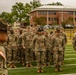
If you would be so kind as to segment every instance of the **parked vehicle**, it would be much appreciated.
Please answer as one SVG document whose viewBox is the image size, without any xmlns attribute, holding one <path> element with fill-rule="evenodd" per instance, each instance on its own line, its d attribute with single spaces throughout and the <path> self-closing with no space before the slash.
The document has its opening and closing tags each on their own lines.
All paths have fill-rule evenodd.
<svg viewBox="0 0 76 75">
<path fill-rule="evenodd" d="M 44 28 L 49 29 L 52 27 L 49 25 L 45 25 Z"/>
<path fill-rule="evenodd" d="M 67 24 L 69 25 L 65 25 L 64 28 L 74 28 L 74 25 L 73 25 Z"/>
</svg>

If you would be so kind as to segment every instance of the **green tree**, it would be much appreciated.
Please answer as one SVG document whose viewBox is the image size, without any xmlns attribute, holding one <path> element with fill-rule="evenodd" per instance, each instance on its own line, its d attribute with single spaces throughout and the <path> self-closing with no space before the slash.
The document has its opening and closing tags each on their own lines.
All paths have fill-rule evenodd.
<svg viewBox="0 0 76 75">
<path fill-rule="evenodd" d="M 7 21 L 8 19 L 8 14 L 10 14 L 6 12 L 2 12 L 0 15 L 0 19 L 1 18 Z"/>
<path fill-rule="evenodd" d="M 52 3 L 46 4 L 49 5 L 54 5 L 63 6 L 63 4 L 59 2 L 54 3 L 53 1 Z"/>
<path fill-rule="evenodd" d="M 42 4 L 38 1 L 34 0 L 30 2 L 30 4 L 33 10 L 34 9 L 38 7 L 42 6 Z"/>
<path fill-rule="evenodd" d="M 58 25 L 57 21 L 53 21 L 52 24 L 53 25 Z"/>
<path fill-rule="evenodd" d="M 25 5 L 26 15 L 27 13 L 25 21 L 26 22 L 29 24 L 30 24 L 29 17 L 29 13 L 34 9 L 42 5 L 41 4 L 41 3 L 37 1 L 31 1 L 30 3 L 26 3 Z"/>
<path fill-rule="evenodd" d="M 70 16 L 67 20 L 67 24 L 69 24 L 73 25 L 73 18 L 71 17 Z"/>
<path fill-rule="evenodd" d="M 31 1 L 30 3 L 26 3 L 24 6 L 24 4 L 20 2 L 18 4 L 18 2 L 14 5 L 12 6 L 11 13 L 3 12 L 0 14 L 0 18 L 2 18 L 7 21 L 7 22 L 12 24 L 13 23 L 16 21 L 22 22 L 26 22 L 26 23 L 30 24 L 29 17 L 29 13 L 35 8 L 41 6 L 41 3 L 37 1 Z"/>
<path fill-rule="evenodd" d="M 10 24 L 12 24 L 14 22 L 13 15 L 11 13 L 3 12 L 0 14 L 0 18 L 1 18 L 6 21 Z"/>
<path fill-rule="evenodd" d="M 47 21 L 46 17 L 36 17 L 35 16 L 34 21 L 37 25 L 46 25 L 46 19 Z"/>
<path fill-rule="evenodd" d="M 18 4 L 18 2 L 13 6 L 12 7 L 12 11 L 13 17 L 15 20 L 16 21 L 20 21 L 20 22 L 26 18 L 26 11 L 24 6 L 23 3 L 19 2 Z"/>
<path fill-rule="evenodd" d="M 65 20 L 61 23 L 63 28 L 64 26 L 65 28 L 66 23 L 67 25 L 67 20 Z"/>
</svg>

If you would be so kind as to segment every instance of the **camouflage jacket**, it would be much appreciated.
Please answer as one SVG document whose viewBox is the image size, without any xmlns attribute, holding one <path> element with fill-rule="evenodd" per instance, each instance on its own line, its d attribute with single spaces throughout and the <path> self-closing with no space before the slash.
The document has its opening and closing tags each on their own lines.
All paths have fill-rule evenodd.
<svg viewBox="0 0 76 75">
<path fill-rule="evenodd" d="M 75 51 L 76 49 L 76 36 L 73 36 L 72 40 L 72 44 Z"/>
<path fill-rule="evenodd" d="M 34 50 L 36 51 L 40 51 L 38 50 L 45 51 L 46 49 L 46 39 L 44 35 L 35 35 L 32 41 L 32 48 L 36 49 Z"/>
<path fill-rule="evenodd" d="M 51 50 L 54 51 L 63 51 L 63 47 L 65 46 L 65 41 L 63 37 L 62 36 L 58 36 L 54 35 L 51 40 L 50 45 Z"/>
</svg>

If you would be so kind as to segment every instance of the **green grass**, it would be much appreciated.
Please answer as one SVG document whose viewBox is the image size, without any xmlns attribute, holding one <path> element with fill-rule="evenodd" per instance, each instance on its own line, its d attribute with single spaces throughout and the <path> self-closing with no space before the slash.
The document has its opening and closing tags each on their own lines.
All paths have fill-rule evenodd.
<svg viewBox="0 0 76 75">
<path fill-rule="evenodd" d="M 64 66 L 62 67 L 63 68 L 63 72 L 56 72 L 54 71 L 54 67 L 51 67 L 51 66 L 53 66 L 53 63 L 52 62 L 50 67 L 45 67 L 45 68 L 43 68 L 44 69 L 44 73 L 41 73 L 40 74 L 36 72 L 38 70 L 35 68 L 36 67 L 36 62 L 32 62 L 32 65 L 34 66 L 34 68 L 25 68 L 25 67 L 22 69 L 20 67 L 22 67 L 22 65 L 21 64 L 16 64 L 16 66 L 18 66 L 18 68 L 20 68 L 20 69 L 11 69 L 9 70 L 9 75 L 61 75 L 61 74 L 73 74 L 73 73 L 76 73 L 76 65 L 73 65 L 71 66 L 71 65 L 70 66 Z M 68 65 L 68 64 L 76 64 L 76 59 L 70 59 L 70 58 L 76 58 L 76 53 L 73 48 L 71 44 L 67 44 L 65 49 L 65 61 L 64 61 L 65 65 Z M 25 69 L 24 69 L 25 68 Z"/>
<path fill-rule="evenodd" d="M 65 64 L 76 64 L 76 59 L 71 59 L 73 60 L 65 60 Z"/>
<path fill-rule="evenodd" d="M 76 54 L 69 54 L 65 55 L 65 58 L 72 58 L 70 57 L 75 58 L 76 56 Z"/>
<path fill-rule="evenodd" d="M 44 68 L 44 73 L 39 74 L 39 73 L 36 72 L 36 68 L 35 68 L 31 69 L 33 68 L 26 69 L 14 70 L 10 70 L 9 73 L 11 75 L 58 75 L 63 74 L 76 73 L 76 66 L 72 66 L 68 67 L 70 66 L 67 66 L 63 67 L 63 69 L 65 71 L 61 72 L 54 72 L 54 67 L 48 67 Z"/>
<path fill-rule="evenodd" d="M 75 54 L 75 51 L 68 51 L 70 52 L 66 51 L 65 50 L 65 54 Z"/>
</svg>

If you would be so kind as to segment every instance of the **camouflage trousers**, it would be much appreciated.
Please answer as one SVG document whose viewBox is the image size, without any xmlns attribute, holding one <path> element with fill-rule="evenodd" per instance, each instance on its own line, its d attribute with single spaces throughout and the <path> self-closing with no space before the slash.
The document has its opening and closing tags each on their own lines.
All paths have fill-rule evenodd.
<svg viewBox="0 0 76 75">
<path fill-rule="evenodd" d="M 26 49 L 25 52 L 26 63 L 30 63 L 32 60 L 32 56 L 33 58 L 32 54 L 33 56 L 31 49 Z"/>
<path fill-rule="evenodd" d="M 18 47 L 16 54 L 17 56 L 16 55 L 16 60 L 19 60 L 22 64 L 23 60 L 25 63 L 25 49 L 22 48 L 24 47 Z"/>
<path fill-rule="evenodd" d="M 63 57 L 62 64 L 64 62 L 65 52 L 65 46 L 63 49 Z"/>
<path fill-rule="evenodd" d="M 37 69 L 42 69 L 43 65 L 44 67 L 46 56 L 45 55 L 45 51 L 39 52 L 41 51 L 37 51 L 35 52 L 37 64 Z"/>
<path fill-rule="evenodd" d="M 2 68 L 7 68 L 6 65 L 6 52 L 4 47 L 0 46 L 0 66 L 2 66 Z"/>
<path fill-rule="evenodd" d="M 46 50 L 45 55 L 46 58 L 45 61 L 46 64 L 50 64 L 51 57 L 51 53 L 50 50 Z"/>
<path fill-rule="evenodd" d="M 6 65 L 6 59 L 4 59 L 4 58 L 0 56 L 0 68 L 7 68 Z"/>
<path fill-rule="evenodd" d="M 61 65 L 63 58 L 63 51 L 54 51 L 53 56 L 54 60 L 54 64 L 55 68 L 57 68 L 61 67 Z"/>
<path fill-rule="evenodd" d="M 16 57 L 16 52 L 17 48 L 15 47 L 9 49 L 9 53 L 7 53 L 8 55 L 7 59 L 8 57 L 8 63 L 15 61 Z"/>
</svg>

